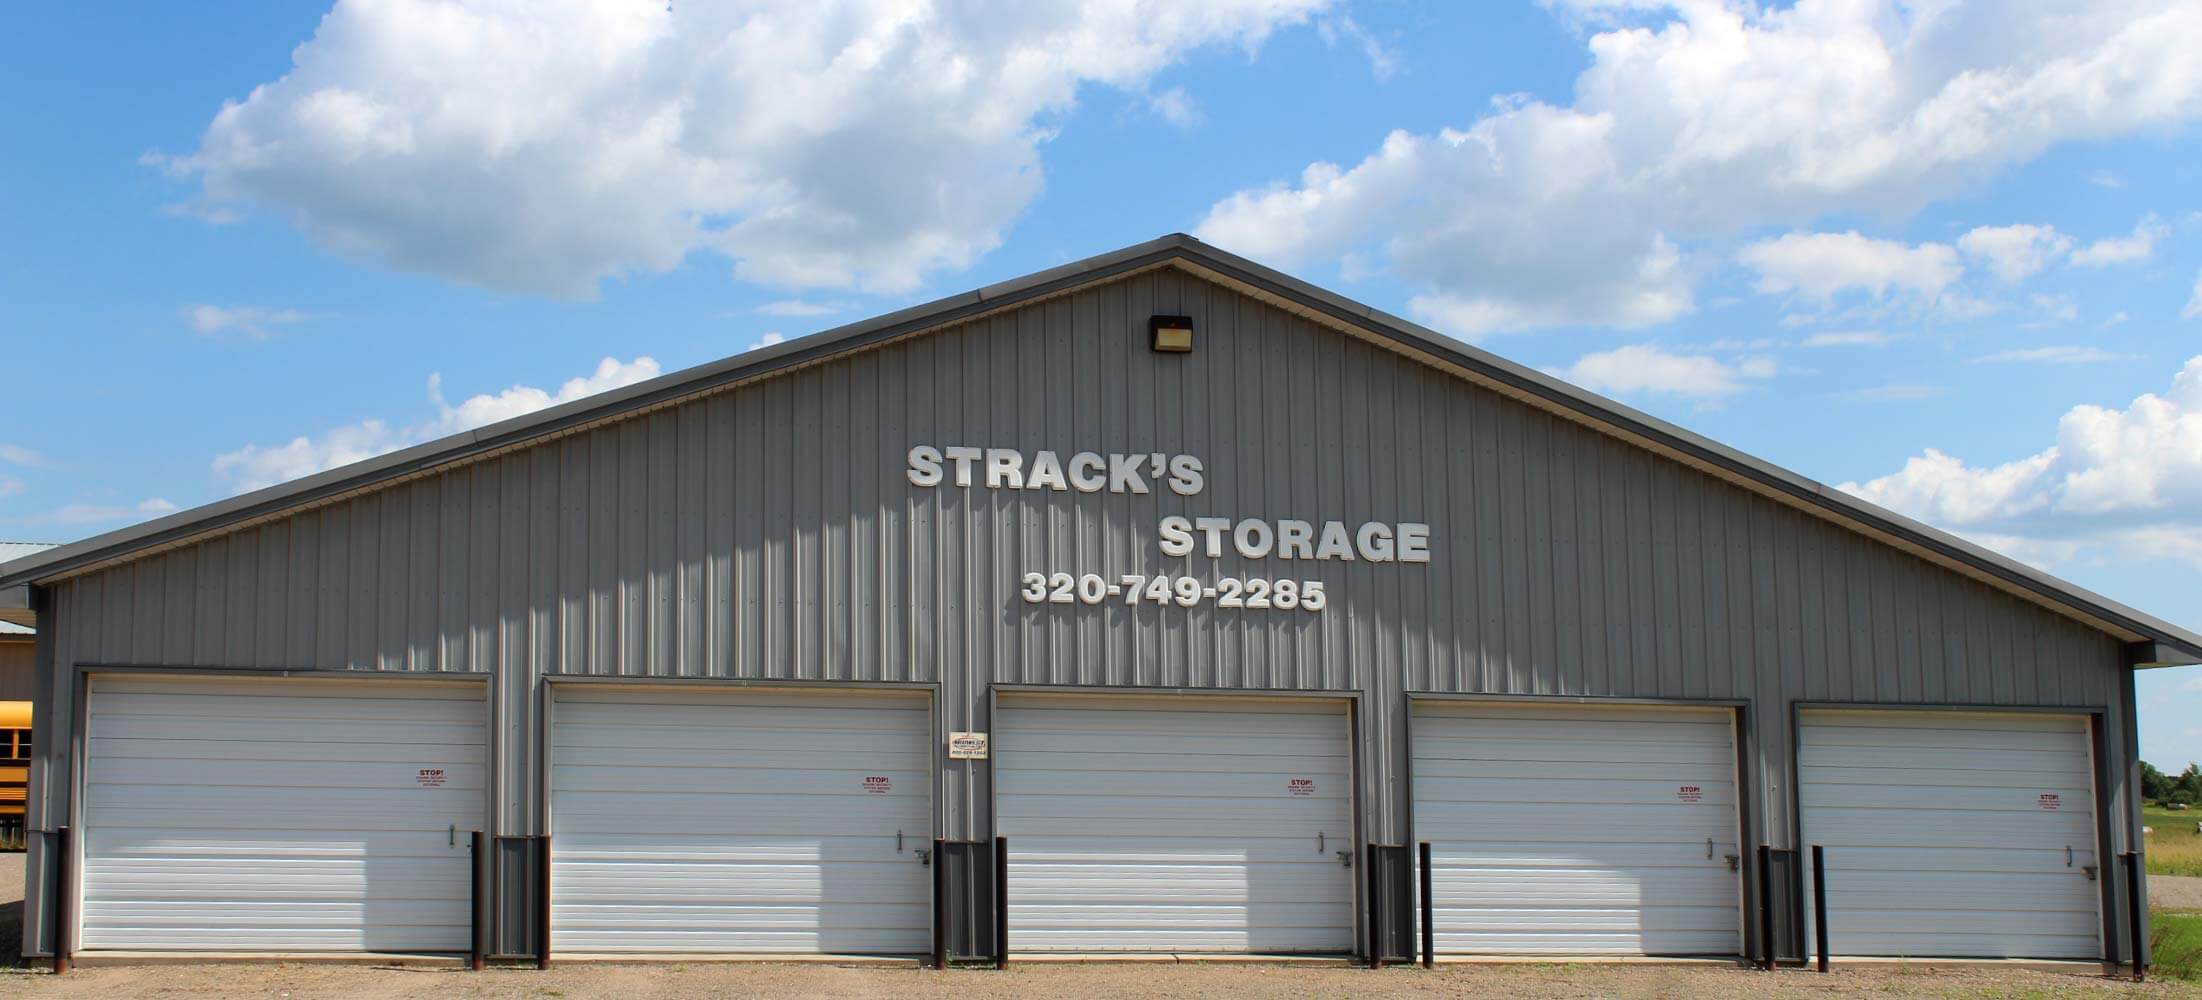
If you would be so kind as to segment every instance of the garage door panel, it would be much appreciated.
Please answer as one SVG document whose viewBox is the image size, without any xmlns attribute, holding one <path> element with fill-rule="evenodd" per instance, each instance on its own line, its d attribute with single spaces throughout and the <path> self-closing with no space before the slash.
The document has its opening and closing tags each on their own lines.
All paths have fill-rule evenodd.
<svg viewBox="0 0 2202 1000">
<path fill-rule="evenodd" d="M 1731 715 L 1727 710 L 1632 707 L 1551 708 L 1542 705 L 1418 704 L 1414 722 L 1414 813 L 1417 839 L 1432 842 L 1434 943 L 1440 952 L 1578 955 L 1735 954 L 1740 950 L 1739 879 L 1723 856 L 1738 853 Z"/>
<path fill-rule="evenodd" d="M 1997 911 L 2022 911 L 2041 906 L 2044 899 L 2066 899 L 2069 911 L 2095 913 L 2095 907 L 2076 905 L 2080 902 L 2063 892 L 2064 882 L 2074 874 L 2061 869 L 2061 859 L 2054 867 L 2022 872 L 1984 872 L 1938 873 L 1936 883 L 1945 887 L 1949 896 L 1962 899 L 1967 908 Z M 1915 887 L 1917 872 L 1838 871 L 1830 867 L 1828 899 L 1847 912 L 1853 908 L 1861 911 L 1903 909 L 1920 902 Z M 1951 902 L 1937 899 L 1933 913 L 1948 913 Z M 2076 866 L 2092 865 L 2093 861 L 2083 855 L 2075 859 Z M 1842 888 L 1833 887 L 1839 877 Z"/>
<path fill-rule="evenodd" d="M 906 839 L 929 839 L 931 824 L 924 795 L 706 795 L 574 793 L 565 799 L 558 833 L 589 836 L 634 833 L 678 839 L 716 835 L 727 837 L 854 837 L 893 847 L 895 830 L 903 830 Z"/>
<path fill-rule="evenodd" d="M 2011 812 L 2000 810 L 1952 810 L 1944 811 L 1852 808 L 1816 808 L 1812 835 L 1818 843 L 1848 847 L 1900 847 L 1927 844 L 1945 848 L 2060 849 L 2067 845 L 2091 850 L 2097 834 L 2091 816 L 2066 811 L 2014 819 Z"/>
<path fill-rule="evenodd" d="M 441 769 L 438 791 L 469 790 L 479 794 L 484 787 L 485 769 L 479 764 L 453 762 L 446 753 L 389 755 L 389 759 L 365 761 L 300 759 L 270 749 L 266 758 L 232 756 L 181 760 L 164 753 L 156 758 L 106 755 L 101 789 L 112 794 L 126 786 L 136 786 L 128 794 L 137 795 L 164 789 L 181 795 L 284 796 L 335 787 L 349 793 L 374 796 L 394 791 L 409 796 L 421 790 L 420 768 Z"/>
<path fill-rule="evenodd" d="M 1708 782 L 1690 784 L 1692 801 L 1678 804 L 1678 786 L 1674 768 L 1668 767 L 1665 773 L 1653 779 L 1588 778 L 1584 777 L 1563 778 L 1534 775 L 1479 777 L 1429 775 L 1434 778 L 1451 778 L 1434 784 L 1433 805 L 1471 806 L 1478 804 L 1534 807 L 1543 804 L 1578 806 L 1585 801 L 1614 805 L 1641 805 L 1656 810 L 1669 809 L 1695 815 L 1704 804 L 1734 805 L 1733 788 L 1728 783 Z"/>
<path fill-rule="evenodd" d="M 1734 931 L 1661 931 L 1651 934 L 1635 929 L 1605 932 L 1556 930 L 1522 931 L 1493 930 L 1486 932 L 1437 934 L 1432 945 L 1443 954 L 1557 955 L 1562 956 L 1633 956 L 1655 953 L 1686 955 L 1721 955 L 1735 951 Z"/>
<path fill-rule="evenodd" d="M 2090 958 L 2100 949 L 2095 935 L 2033 935 L 2018 939 L 2005 934 L 1941 930 L 1890 932 L 1875 930 L 1845 930 L 1842 922 L 1831 917 L 1831 940 L 1839 934 L 1846 942 L 1843 953 L 1852 955 L 1921 958 L 1956 956 L 1979 958 Z"/>
<path fill-rule="evenodd" d="M 598 688 L 559 692 L 552 721 L 553 951 L 620 953 L 923 952 L 930 946 L 931 870 L 917 860 L 932 845 L 930 713 L 924 698 L 789 691 L 722 691 Z"/>
<path fill-rule="evenodd" d="M 657 905 L 705 905 L 715 908 L 729 897 L 739 896 L 753 907 L 782 906 L 824 908 L 817 901 L 829 888 L 837 905 L 921 906 L 907 898 L 908 880 L 901 867 L 915 862 L 876 863 L 870 871 L 862 865 L 844 865 L 825 873 L 814 866 L 715 865 L 626 865 L 615 862 L 591 863 L 569 861 L 561 871 L 563 887 L 577 894 L 618 893 L 623 905 L 641 911 Z M 593 906 L 579 903 L 574 912 Z"/>
<path fill-rule="evenodd" d="M 1828 857 L 1830 874 L 1851 871 L 1891 872 L 1931 872 L 1956 874 L 2010 872 L 2039 872 L 2063 868 L 2064 855 L 2061 846 L 2004 848 L 1988 851 L 1972 847 L 1923 848 L 1909 845 L 1881 847 L 1846 844 L 1840 852 Z M 2076 858 L 2093 857 L 2094 844 L 2091 839 L 2086 845 L 2074 844 Z M 2087 864 L 2092 862 L 2080 860 L 2076 864 Z"/>
<path fill-rule="evenodd" d="M 1086 828 L 1067 833 L 1047 834 L 1027 830 L 1019 833 L 1019 863 L 1037 865 L 1091 863 L 1214 865 L 1239 866 L 1248 863 L 1289 865 L 1302 863 L 1340 866 L 1335 852 L 1350 847 L 1350 840 L 1341 844 L 1342 833 L 1323 837 L 1321 850 L 1315 837 L 1233 834 L 1201 836 L 1158 835 L 1153 825 L 1145 825 L 1132 834 L 1118 835 Z"/>
<path fill-rule="evenodd" d="M 425 765 L 449 756 L 453 748 L 467 748 L 467 736 L 479 742 L 479 732 L 466 727 L 436 726 L 432 734 L 423 732 L 427 727 L 404 728 L 378 727 L 372 736 L 348 740 L 320 738 L 308 743 L 243 739 L 208 741 L 188 736 L 160 737 L 145 735 L 159 727 L 143 726 L 132 728 L 139 736 L 128 738 L 93 738 L 87 742 L 89 754 L 121 761 L 160 760 L 191 762 L 195 768 L 210 760 L 261 763 L 336 762 L 384 764 L 418 762 Z"/>
<path fill-rule="evenodd" d="M 2091 792 L 2087 782 L 2065 783 L 2065 776 L 2043 776 L 2044 780 L 2031 786 L 1982 788 L 1971 786 L 1973 772 L 1943 771 L 1945 786 L 1935 786 L 1923 782 L 1872 784 L 1844 780 L 1819 783 L 1815 800 L 1826 808 L 1902 813 L 1924 810 L 1968 814 L 1975 819 L 1987 814 L 1999 814 L 2003 823 L 2052 823 L 2077 814 L 2067 811 L 2067 803 L 2085 803 Z M 2044 801 L 2045 794 L 2056 798 Z"/>
<path fill-rule="evenodd" d="M 1314 784 L 1302 786 L 1305 792 L 1281 803 L 1286 808 L 1306 799 L 1335 797 L 1346 793 L 1347 771 L 1336 759 L 1313 761 L 1305 765 L 1289 759 L 1267 757 L 1258 772 L 1213 768 L 1202 762 L 1192 767 L 1185 761 L 1155 760 L 1156 770 L 1122 770 L 1133 763 L 1117 755 L 1099 755 L 1115 760 L 1118 770 L 1093 768 L 1057 769 L 1051 760 L 1034 761 L 1031 767 L 1022 766 L 1000 778 L 1000 788 L 1022 798 L 1045 795 L 1093 797 L 1100 794 L 1115 802 L 1129 794 L 1157 797 L 1189 796 L 1235 798 L 1253 801 L 1277 801 L 1281 781 L 1297 778 L 1317 779 Z"/>
<path fill-rule="evenodd" d="M 564 748 L 575 753 L 574 763 L 692 766 L 705 761 L 735 757 L 756 762 L 811 766 L 819 753 L 902 753 L 925 750 L 928 744 L 914 742 L 907 733 L 839 729 L 811 731 L 781 728 L 728 733 L 702 720 L 646 727 L 572 722 L 564 722 Z M 809 765 L 803 763 L 803 755 L 812 758 Z"/>
<path fill-rule="evenodd" d="M 1469 867 L 1501 871 L 1520 869 L 1591 869 L 1696 868 L 1709 860 L 1722 865 L 1717 855 L 1732 850 L 1733 834 L 1727 843 L 1716 841 L 1716 859 L 1703 858 L 1703 838 L 1692 841 L 1655 842 L 1629 836 L 1628 831 L 1619 830 L 1606 834 L 1616 839 L 1602 842 L 1575 841 L 1562 850 L 1555 850 L 1549 838 L 1526 838 L 1518 843 L 1490 840 L 1473 841 L 1472 846 L 1459 841 L 1433 843 L 1432 858 L 1434 867 Z"/>
<path fill-rule="evenodd" d="M 2083 783 L 2088 777 L 2086 772 L 2073 766 L 2074 755 L 2086 753 L 2085 745 L 2048 750 L 1910 747 L 1805 747 L 1799 755 L 1799 762 L 1819 768 L 1854 768 L 1863 778 L 1877 772 L 1902 774 L 1913 770 L 1922 753 L 1929 753 L 1945 765 L 1937 770 L 2000 778 L 2023 775 L 2061 774 Z"/>
<path fill-rule="evenodd" d="M 1157 733 L 1152 730 L 1114 735 L 1082 730 L 997 729 L 996 740 L 1003 746 L 1018 745 L 1051 755 L 1068 757 L 1103 753 L 1158 764 L 1174 759 L 1202 760 L 1215 753 L 1243 758 L 1268 759 L 1297 759 L 1304 762 L 1330 760 L 1326 754 L 1309 754 L 1306 735 L 1271 731 L 1231 734 L 1212 732 L 1198 735 Z M 1189 725 L 1208 716 L 1188 716 L 1184 721 Z"/>
<path fill-rule="evenodd" d="M 692 795 L 696 788 L 712 789 L 709 798 L 794 795 L 887 798 L 899 793 L 923 793 L 931 776 L 927 770 L 907 766 L 907 753 L 897 753 L 899 766 L 847 769 L 819 767 L 815 755 L 805 768 L 722 766 L 609 767 L 577 764 L 563 768 L 563 788 L 574 792 L 645 795 Z M 884 786 L 868 779 L 889 778 Z"/>
<path fill-rule="evenodd" d="M 97 677 L 92 681 L 88 726 L 81 946 L 92 950 L 213 948 L 235 951 L 461 951 L 470 940 L 471 831 L 482 826 L 486 712 L 479 687 L 308 679 Z M 423 767 L 441 772 L 424 780 Z"/>
<path fill-rule="evenodd" d="M 1443 877 L 1432 876 L 1433 895 L 1456 907 L 1502 907 L 1527 895 L 1548 892 L 1578 907 L 1609 908 L 1655 903 L 1664 905 L 1708 907 L 1732 911 L 1736 902 L 1733 888 L 1701 877 L 1697 870 L 1681 868 L 1577 868 L 1541 867 L 1520 869 L 1481 868 L 1449 870 Z M 1726 926 L 1733 926 L 1733 916 L 1724 918 Z"/>
<path fill-rule="evenodd" d="M 2036 769 L 2011 769 L 1955 766 L 1928 774 L 1908 766 L 1892 763 L 1874 766 L 1859 766 L 1830 762 L 1827 758 L 1815 755 L 1800 759 L 1800 766 L 1812 767 L 1827 785 L 1854 784 L 1894 787 L 1903 786 L 1948 787 L 1951 774 L 1962 774 L 1965 786 L 1981 789 L 2010 789 L 2035 788 L 2046 781 L 2068 787 L 2083 788 L 2092 787 L 2092 777 L 2083 771 L 2061 769 L 2069 762 L 2069 755 L 2053 755 L 2055 766 Z M 1916 753 L 1902 759 L 1917 760 Z"/>
<path fill-rule="evenodd" d="M 1479 808 L 1465 803 L 1417 804 L 1416 822 L 1433 830 L 1443 829 L 1452 841 L 1537 841 L 1551 838 L 1555 831 L 1565 831 L 1566 843 L 1649 842 L 1683 844 L 1700 843 L 1709 836 L 1718 843 L 1735 841 L 1735 832 L 1714 829 L 1705 813 L 1733 804 L 1715 801 L 1683 805 L 1629 805 L 1626 820 L 1615 820 L 1609 812 L 1602 818 L 1596 804 L 1537 804 L 1493 803 Z"/>
<path fill-rule="evenodd" d="M 2096 863 L 2091 747 L 2085 717 L 2036 714 L 1816 711 L 1801 716 L 1799 765 L 1802 838 L 1826 850 L 1830 946 L 1836 954 L 1871 956 L 2093 958 L 2099 954 L 2099 884 L 2083 871 Z"/>
<path fill-rule="evenodd" d="M 1666 781 L 1671 778 L 1677 765 L 1712 767 L 1720 765 L 1727 756 L 1725 749 L 1681 754 L 1628 753 L 1625 760 L 1599 760 L 1600 755 L 1611 752 L 1600 748 L 1583 748 L 1579 754 L 1565 756 L 1557 754 L 1537 759 L 1505 759 L 1500 749 L 1491 757 L 1446 756 L 1417 759 L 1417 773 L 1435 777 L 1499 779 L 1526 778 L 1553 781 L 1579 780 L 1583 763 L 1598 763 L 1601 777 L 1618 780 Z"/>
<path fill-rule="evenodd" d="M 1335 851 L 1353 851 L 1348 725 L 1337 704 L 1187 706 L 1189 699 L 1006 699 L 996 722 L 996 816 L 1009 845 L 1009 937 L 1014 951 L 1341 952 L 1352 947 L 1353 871 L 1340 866 Z"/>
</svg>

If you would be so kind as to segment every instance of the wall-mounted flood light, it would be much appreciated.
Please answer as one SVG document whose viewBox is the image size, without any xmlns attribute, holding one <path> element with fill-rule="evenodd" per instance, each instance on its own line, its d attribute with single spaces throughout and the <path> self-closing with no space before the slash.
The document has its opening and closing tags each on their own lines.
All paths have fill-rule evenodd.
<svg viewBox="0 0 2202 1000">
<path fill-rule="evenodd" d="M 1193 323 L 1190 317 L 1157 315 L 1151 318 L 1152 348 L 1156 352 L 1186 353 L 1193 349 Z"/>
</svg>

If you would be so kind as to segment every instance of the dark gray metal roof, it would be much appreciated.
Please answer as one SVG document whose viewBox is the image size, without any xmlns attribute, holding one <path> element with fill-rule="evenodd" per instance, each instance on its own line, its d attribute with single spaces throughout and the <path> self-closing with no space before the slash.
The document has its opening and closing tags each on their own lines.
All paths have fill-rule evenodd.
<svg viewBox="0 0 2202 1000">
<path fill-rule="evenodd" d="M 1030 300 L 1159 265 L 1178 263 L 1247 288 L 1336 325 L 1459 370 L 1521 398 L 1640 441 L 1800 506 L 1975 573 L 1991 583 L 2140 639 L 2133 658 L 2140 664 L 2202 663 L 2202 637 L 1969 542 L 1511 361 L 1177 233 L 1152 241 L 724 359 L 165 517 L 0 563 L 0 591 L 51 578 L 406 476 L 739 381 L 745 381 Z"/>
</svg>

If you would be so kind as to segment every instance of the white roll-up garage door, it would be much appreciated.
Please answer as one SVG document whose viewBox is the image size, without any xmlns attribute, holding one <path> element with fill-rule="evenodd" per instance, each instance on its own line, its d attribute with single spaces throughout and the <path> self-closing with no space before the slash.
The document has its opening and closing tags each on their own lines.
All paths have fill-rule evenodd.
<svg viewBox="0 0 2202 1000">
<path fill-rule="evenodd" d="M 90 684 L 85 783 L 81 945 L 85 949 L 275 952 L 461 952 L 471 947 L 471 841 L 485 814 L 484 766 L 485 698 L 479 684 L 427 684 L 385 680 L 239 679 L 95 676 Z"/>
<path fill-rule="evenodd" d="M 1434 947 L 1439 954 L 1732 955 L 1741 952 L 1740 879 L 1731 859 L 1740 854 L 1733 711 L 1715 708 L 1555 706 L 1431 700 L 1416 703 L 1412 725 L 1414 816 L 1417 838 L 1432 843 Z"/>
<path fill-rule="evenodd" d="M 689 686 L 611 687 L 591 684 L 559 689 L 552 719 L 552 920 L 554 953 L 793 953 L 916 954 L 931 950 L 931 885 L 933 741 L 929 700 L 922 694 L 866 694 L 778 689 L 715 691 Z"/>
<path fill-rule="evenodd" d="M 2088 874 L 2097 861 L 2091 738 L 2084 716 L 1829 710 L 1802 713 L 1798 747 L 1802 841 L 1826 850 L 1830 951 L 1839 956 L 2094 958 L 2100 954 L 2100 886 Z"/>
<path fill-rule="evenodd" d="M 1344 703 L 1284 699 L 1003 697 L 994 727 L 997 825 L 1008 841 L 1009 948 L 1022 952 L 1147 952 L 1332 953 L 1352 949 L 1356 870 L 1344 868 L 1338 852 L 1353 852 L 1350 727 Z"/>
</svg>

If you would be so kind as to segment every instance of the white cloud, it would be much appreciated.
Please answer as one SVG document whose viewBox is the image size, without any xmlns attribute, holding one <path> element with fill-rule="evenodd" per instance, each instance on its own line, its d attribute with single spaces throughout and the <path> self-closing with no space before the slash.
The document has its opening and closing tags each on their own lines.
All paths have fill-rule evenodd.
<svg viewBox="0 0 2202 1000">
<path fill-rule="evenodd" d="M 402 426 L 374 419 L 332 429 L 317 437 L 301 436 L 278 446 L 251 445 L 217 456 L 213 462 L 214 473 L 228 481 L 234 492 L 244 492 L 346 465 L 447 435 L 487 425 L 655 377 L 660 372 L 656 360 L 645 356 L 626 363 L 605 357 L 591 374 L 567 380 L 555 392 L 518 384 L 499 392 L 473 395 L 453 406 L 443 398 L 441 374 L 430 374 L 427 392 L 438 413 L 431 421 Z"/>
<path fill-rule="evenodd" d="M 2114 190 L 2124 187 L 2124 180 L 2118 175 L 2108 170 L 2097 170 L 2088 175 L 2088 182 L 2096 186 Z"/>
<path fill-rule="evenodd" d="M 1412 286 L 1416 314 L 1456 334 L 1582 323 L 1635 327 L 1667 321 L 1694 309 L 1695 260 L 1711 243 L 1771 225 L 1801 226 L 1836 212 L 1898 217 L 2061 142 L 2112 137 L 2202 117 L 2202 65 L 2191 56 L 2191 39 L 2202 34 L 2202 8 L 2184 0 L 2123 0 L 2081 10 L 2051 5 L 1901 4 L 1894 0 L 1806 0 L 1792 5 L 1647 0 L 1569 5 L 1587 21 L 1612 25 L 1588 39 L 1590 66 L 1577 78 L 1567 107 L 1512 96 L 1460 126 L 1431 133 L 1394 132 L 1357 164 L 1309 164 L 1294 181 L 1240 191 L 1214 204 L 1196 230 L 1203 240 L 1285 265 L 1360 256 Z"/>
<path fill-rule="evenodd" d="M 25 466 L 35 467 L 44 465 L 46 460 L 43 455 L 31 449 L 10 443 L 0 442 L 0 462 Z"/>
<path fill-rule="evenodd" d="M 210 336 L 233 332 L 252 340 L 265 340 L 273 335 L 277 327 L 296 324 L 309 319 L 308 315 L 297 310 L 250 306 L 225 307 L 206 304 L 187 306 L 183 312 L 195 333 Z"/>
<path fill-rule="evenodd" d="M 1334 47 L 1342 41 L 1349 41 L 1357 46 L 1369 63 L 1372 76 L 1380 82 L 1389 80 L 1397 74 L 1400 66 L 1400 57 L 1372 33 L 1350 16 L 1338 15 L 1319 18 L 1316 23 L 1319 35 L 1325 44 Z"/>
<path fill-rule="evenodd" d="M 1204 117 L 1197 103 L 1182 87 L 1176 87 L 1150 96 L 1148 100 L 1149 109 L 1166 122 L 1176 128 L 1190 130 L 1201 124 Z"/>
<path fill-rule="evenodd" d="M 2070 322 L 2078 318 L 2078 305 L 2071 296 L 2034 293 L 2028 298 L 2041 313 L 2041 318 L 2031 325 L 2044 325 L 2055 322 Z"/>
<path fill-rule="evenodd" d="M 84 526 L 128 522 L 132 523 L 176 512 L 180 508 L 165 498 L 148 498 L 133 505 L 115 505 L 80 503 L 68 504 L 29 519 L 37 523 L 71 526 Z"/>
<path fill-rule="evenodd" d="M 2020 224 L 1997 227 L 1978 227 L 1961 236 L 1956 243 L 1967 256 L 1984 262 L 1991 273 L 2004 282 L 2014 284 L 2044 269 L 2071 248 L 2072 240 L 2050 226 Z"/>
<path fill-rule="evenodd" d="M 1777 367 L 1771 359 L 1753 358 L 1731 363 L 1710 356 L 1673 354 L 1652 345 L 1633 345 L 1586 355 L 1570 366 L 1553 372 L 1557 376 L 1594 391 L 1616 395 L 1652 394 L 1677 396 L 1701 400 L 1716 400 L 1748 390 L 1751 381 L 1773 377 Z"/>
<path fill-rule="evenodd" d="M 2129 314 L 2122 309 L 2105 318 L 2099 325 L 2097 329 L 2108 329 L 2125 323 L 2130 320 Z"/>
<path fill-rule="evenodd" d="M 784 334 L 778 331 L 769 331 L 761 335 L 760 339 L 747 349 L 752 350 L 785 342 L 786 338 Z"/>
<path fill-rule="evenodd" d="M 2130 557 L 2182 558 L 2202 566 L 2202 355 L 2187 361 L 2164 395 L 2143 394 L 2121 411 L 2088 404 L 2074 407 L 2059 420 L 2055 441 L 2038 453 L 1998 465 L 1972 466 L 1932 447 L 1892 474 L 1862 483 L 1848 482 L 1838 487 L 1868 500 L 1974 536 L 2073 545 L 2076 553 L 2108 549 Z"/>
<path fill-rule="evenodd" d="M 1869 238 L 1852 231 L 1841 233 L 1793 233 L 1747 245 L 1737 255 L 1738 262 L 1760 274 L 1754 289 L 1767 294 L 1794 294 L 1824 303 L 1847 291 L 1864 290 L 1878 301 L 1892 289 L 1916 295 L 1928 303 L 1936 300 L 1963 275 L 1957 252 L 1947 245 L 1928 243 L 1914 247 L 1900 242 Z"/>
<path fill-rule="evenodd" d="M 2169 229 L 2154 214 L 2141 219 L 2130 236 L 2101 239 L 2073 253 L 2070 259 L 2073 266 L 2088 267 L 2099 267 L 2143 261 L 2152 256 L 2157 242 L 2169 234 Z"/>
<path fill-rule="evenodd" d="M 816 302 L 798 299 L 790 299 L 770 302 L 756 308 L 754 312 L 764 315 L 787 317 L 809 317 L 842 313 L 854 308 L 853 304 L 845 301 L 832 301 Z"/>
<path fill-rule="evenodd" d="M 18 477 L 0 475 L 0 498 L 24 493 L 26 487 L 25 483 Z"/>
<path fill-rule="evenodd" d="M 2202 677 L 2195 677 L 2184 682 L 2181 686 L 2181 690 L 2185 692 L 2193 692 L 2202 693 Z"/>
<path fill-rule="evenodd" d="M 2198 272 L 2190 299 L 2180 313 L 2182 319 L 2193 319 L 2202 316 L 2202 272 Z"/>
<path fill-rule="evenodd" d="M 1896 335 L 1877 331 L 1838 331 L 1812 334 L 1802 342 L 1804 347 L 1815 348 L 1850 346 L 1885 346 L 1899 339 Z"/>
<path fill-rule="evenodd" d="M 2024 349 L 2007 350 L 1973 359 L 1974 363 L 2020 362 L 2025 363 L 2080 364 L 2135 360 L 2135 355 L 2109 352 L 2093 346 L 2059 345 Z"/>
<path fill-rule="evenodd" d="M 752 0 L 731 2 L 338 0 L 280 78 L 259 86 L 215 115 L 194 153 L 167 162 L 201 179 L 206 206 L 255 206 L 282 214 L 326 246 L 391 266 L 509 290 L 587 297 L 604 278 L 667 270 L 698 251 L 726 256 L 740 279 L 782 286 L 907 290 L 936 270 L 962 268 L 993 247 L 1042 188 L 1040 150 L 1086 85 L 1140 92 L 1156 73 L 1208 45 L 1255 49 L 1275 29 L 1303 22 L 1327 0 L 1223 0 L 1195 5 L 1146 0 L 969 5 L 938 0 Z"/>
</svg>

